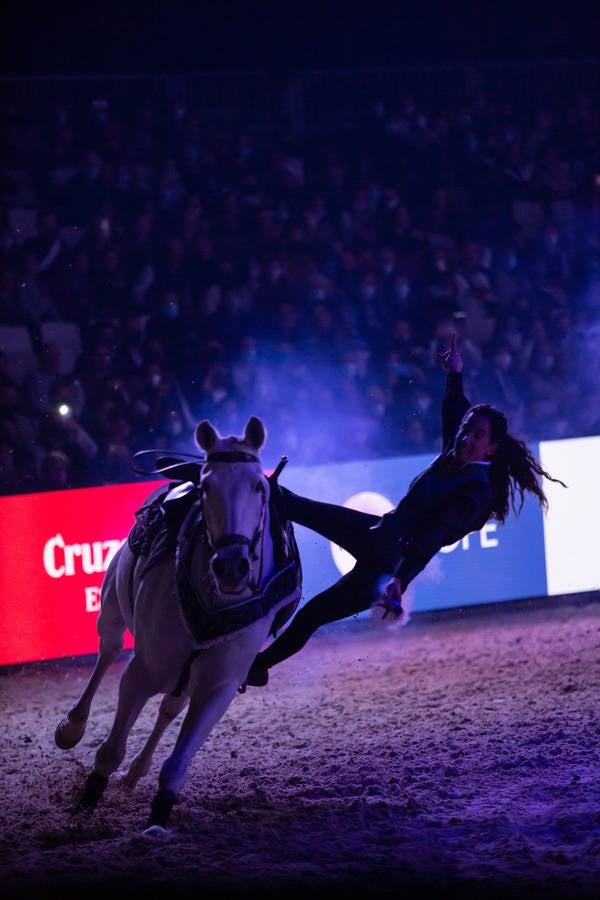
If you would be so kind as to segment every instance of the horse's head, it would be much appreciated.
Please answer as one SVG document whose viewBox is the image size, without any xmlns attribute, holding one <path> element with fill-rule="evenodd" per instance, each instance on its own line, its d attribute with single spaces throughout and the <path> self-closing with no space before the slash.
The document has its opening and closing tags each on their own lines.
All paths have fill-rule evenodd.
<svg viewBox="0 0 600 900">
<path fill-rule="evenodd" d="M 204 516 L 208 538 L 212 551 L 211 568 L 220 593 L 237 594 L 244 592 L 252 582 L 258 583 L 263 539 L 268 519 L 269 486 L 259 459 L 259 451 L 266 439 L 266 430 L 261 420 L 252 416 L 248 421 L 242 437 L 222 437 L 208 421 L 201 422 L 197 427 L 195 436 L 198 446 L 206 452 L 206 461 L 202 470 L 200 483 Z"/>
</svg>

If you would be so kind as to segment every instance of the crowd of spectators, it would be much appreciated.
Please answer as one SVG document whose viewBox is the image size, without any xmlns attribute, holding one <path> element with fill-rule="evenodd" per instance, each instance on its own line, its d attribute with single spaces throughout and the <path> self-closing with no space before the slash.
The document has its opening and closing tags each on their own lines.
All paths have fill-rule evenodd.
<svg viewBox="0 0 600 900">
<path fill-rule="evenodd" d="M 439 451 L 439 404 L 444 382 L 437 358 L 453 330 L 458 333 L 470 398 L 497 404 L 507 412 L 512 431 L 531 441 L 600 433 L 600 284 L 598 118 L 592 98 L 575 94 L 564 106 L 505 102 L 481 92 L 458 101 L 427 103 L 418 96 L 400 96 L 378 103 L 360 128 L 294 138 L 210 127 L 182 102 L 113 108 L 101 99 L 84 108 L 60 104 L 35 121 L 26 106 L 6 100 L 7 161 L 2 172 L 0 330 L 26 329 L 34 361 L 16 376 L 10 345 L 0 355 L 0 492 L 5 494 L 135 480 L 129 460 L 141 448 L 194 451 L 193 428 L 208 417 L 222 433 L 240 433 L 250 413 L 262 416 L 270 433 L 266 453 L 273 464 L 283 452 L 297 465 Z M 47 337 L 46 323 L 74 324 L 82 347 L 67 360 L 60 339 Z"/>
</svg>

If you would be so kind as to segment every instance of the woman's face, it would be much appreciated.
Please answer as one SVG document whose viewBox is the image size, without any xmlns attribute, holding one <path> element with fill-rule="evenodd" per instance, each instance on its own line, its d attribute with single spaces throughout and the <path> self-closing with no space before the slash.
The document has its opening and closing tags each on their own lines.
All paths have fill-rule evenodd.
<svg viewBox="0 0 600 900">
<path fill-rule="evenodd" d="M 492 442 L 491 435 L 491 421 L 485 416 L 470 412 L 464 418 L 455 439 L 453 451 L 456 460 L 462 465 L 467 463 L 488 461 L 493 455 L 498 445 Z"/>
</svg>

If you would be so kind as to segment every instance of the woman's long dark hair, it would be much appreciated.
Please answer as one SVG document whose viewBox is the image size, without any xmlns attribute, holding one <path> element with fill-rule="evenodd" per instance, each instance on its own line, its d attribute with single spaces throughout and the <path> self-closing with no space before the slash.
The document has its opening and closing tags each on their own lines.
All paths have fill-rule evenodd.
<svg viewBox="0 0 600 900">
<path fill-rule="evenodd" d="M 497 408 L 488 404 L 479 404 L 470 408 L 469 412 L 484 416 L 490 421 L 492 442 L 499 445 L 490 462 L 490 479 L 493 495 L 493 517 L 503 524 L 511 507 L 517 516 L 523 507 L 525 492 L 533 493 L 545 511 L 549 506 L 542 485 L 543 477 L 566 487 L 563 482 L 549 475 L 542 467 L 523 441 L 516 438 L 509 434 L 506 416 Z M 516 502 L 517 494 L 520 501 L 517 509 Z"/>
</svg>

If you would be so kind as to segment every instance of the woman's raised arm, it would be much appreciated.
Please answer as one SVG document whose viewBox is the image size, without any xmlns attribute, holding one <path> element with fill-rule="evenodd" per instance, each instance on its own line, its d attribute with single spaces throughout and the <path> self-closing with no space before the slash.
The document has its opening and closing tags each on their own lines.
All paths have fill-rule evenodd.
<svg viewBox="0 0 600 900">
<path fill-rule="evenodd" d="M 446 389 L 442 404 L 442 427 L 443 449 L 445 452 L 453 443 L 461 421 L 471 404 L 464 394 L 461 371 L 463 367 L 462 357 L 456 346 L 456 333 L 451 334 L 449 349 L 439 355 L 442 367 L 447 373 L 447 380 Z"/>
</svg>

